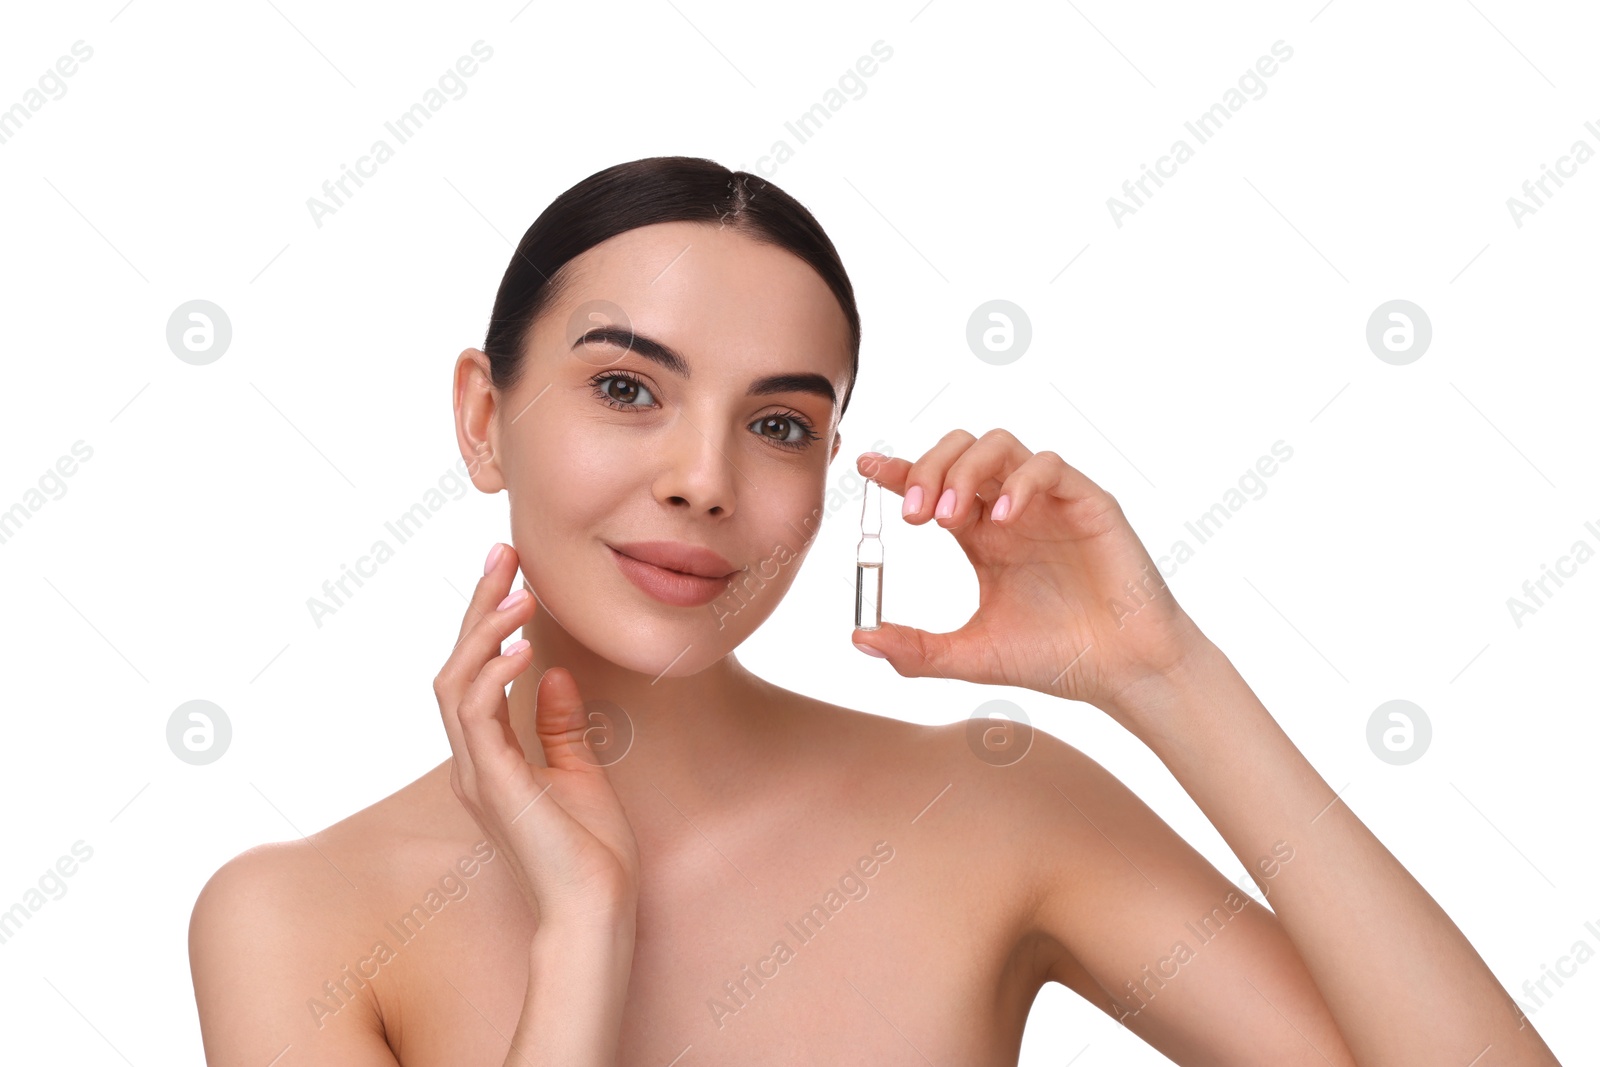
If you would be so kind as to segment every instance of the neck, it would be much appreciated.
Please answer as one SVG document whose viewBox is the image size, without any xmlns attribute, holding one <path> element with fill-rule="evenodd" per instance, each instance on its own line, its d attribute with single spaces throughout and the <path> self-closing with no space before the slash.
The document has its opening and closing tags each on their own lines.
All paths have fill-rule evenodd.
<svg viewBox="0 0 1600 1067">
<path fill-rule="evenodd" d="M 616 747 L 600 750 L 615 783 L 654 781 L 689 789 L 708 781 L 708 771 L 730 766 L 751 766 L 742 759 L 771 751 L 782 691 L 745 670 L 731 652 L 713 665 L 690 677 L 661 677 L 621 668 L 577 641 L 545 611 L 539 610 L 521 631 L 533 648 L 531 667 L 513 681 L 507 700 L 512 730 L 530 759 L 542 763 L 536 727 L 535 696 L 543 672 L 558 665 L 571 673 L 598 729 L 594 737 Z"/>
</svg>

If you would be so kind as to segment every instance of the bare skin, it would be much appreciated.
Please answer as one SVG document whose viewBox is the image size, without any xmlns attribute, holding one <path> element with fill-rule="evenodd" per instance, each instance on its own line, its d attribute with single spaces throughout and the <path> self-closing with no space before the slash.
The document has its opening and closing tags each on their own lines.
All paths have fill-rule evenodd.
<svg viewBox="0 0 1600 1067">
<path fill-rule="evenodd" d="M 764 762 L 719 773 L 692 790 L 659 789 L 633 752 L 609 771 L 638 835 L 642 865 L 637 937 L 617 1063 L 663 1065 L 692 1045 L 680 1063 L 921 1063 L 990 1064 L 1015 1063 L 1028 1008 L 1061 949 L 1029 927 L 1037 887 L 1023 851 L 993 840 L 996 826 L 1023 826 L 1031 816 L 1013 795 L 1038 775 L 998 770 L 974 759 L 959 728 L 924 728 L 810 701 L 751 679 L 751 706 L 772 722 L 775 745 Z M 534 928 L 500 856 L 482 865 L 463 898 L 446 904 L 405 946 L 383 922 L 404 914 L 485 836 L 452 794 L 447 760 L 403 790 L 306 841 L 272 847 L 254 857 L 304 897 L 297 938 L 317 943 L 294 982 L 272 986 L 274 1026 L 261 1032 L 267 1059 L 291 1042 L 299 1062 L 366 1062 L 354 1050 L 387 1048 L 404 1065 L 500 1064 L 521 1010 Z M 353 1002 L 316 1024 L 306 998 L 336 1003 L 319 988 L 344 966 L 371 955 L 375 939 L 397 949 Z M 863 886 L 805 943 L 784 924 L 800 922 L 879 841 L 893 851 Z M 793 949 L 792 959 L 766 964 L 763 986 L 748 978 L 780 939 Z M 742 1008 L 723 986 L 743 979 L 748 990 Z"/>
<path fill-rule="evenodd" d="M 1119 610 L 1127 581 L 1150 577 L 1150 559 L 1111 496 L 1051 452 L 1032 453 L 1007 432 L 952 432 L 917 460 L 858 457 L 858 468 L 912 501 L 906 521 L 949 529 L 978 571 L 981 606 L 961 631 L 934 635 L 897 622 L 857 636 L 900 673 L 1023 687 L 1096 706 L 1148 744 L 1210 818 L 1275 910 L 1256 905 L 1101 766 L 1043 730 L 997 737 L 963 722 L 933 728 L 821 703 L 749 675 L 731 651 L 775 609 L 808 550 L 828 464 L 841 448 L 836 405 L 812 392 L 750 395 L 745 384 L 773 371 L 816 371 L 842 396 L 848 373 L 842 315 L 821 279 L 788 253 L 719 228 L 674 223 L 631 231 L 586 253 L 580 279 L 533 331 L 527 375 L 506 393 L 489 386 L 483 352 L 462 352 L 454 378 L 458 441 L 479 489 L 510 495 L 513 544 L 491 555 L 434 687 L 453 756 L 397 793 L 305 840 L 250 850 L 226 864 L 203 890 L 190 927 L 191 959 L 209 1063 L 389 1064 L 1015 1064 L 1028 1009 L 1045 981 L 1064 983 L 1180 1064 L 1554 1064 L 1460 931 L 1328 787 L 1159 581 Z M 736 611 L 663 605 L 621 577 L 606 545 L 621 537 L 677 539 L 712 547 L 746 572 L 781 545 L 783 564 Z M 567 318 L 595 298 L 626 309 L 634 329 L 689 356 L 692 374 L 568 335 Z M 639 377 L 640 411 L 608 407 L 590 379 L 614 365 Z M 813 446 L 785 449 L 766 433 L 781 410 L 816 430 Z M 391 926 L 419 904 L 411 935 Z M 934 514 L 948 487 L 955 513 Z M 520 628 L 529 645 L 501 647 Z"/>
</svg>

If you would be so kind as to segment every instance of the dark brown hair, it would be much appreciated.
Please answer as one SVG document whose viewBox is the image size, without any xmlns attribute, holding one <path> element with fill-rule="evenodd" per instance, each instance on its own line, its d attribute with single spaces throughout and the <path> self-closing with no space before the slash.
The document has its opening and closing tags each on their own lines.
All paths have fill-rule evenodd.
<svg viewBox="0 0 1600 1067">
<path fill-rule="evenodd" d="M 552 201 L 524 233 L 499 286 L 483 348 L 489 358 L 493 385 L 503 391 L 514 387 L 521 377 L 523 348 L 532 323 L 557 300 L 570 273 L 563 270 L 571 260 L 608 238 L 645 225 L 676 221 L 715 222 L 734 228 L 754 240 L 785 249 L 811 265 L 836 296 L 850 327 L 851 368 L 840 414 L 847 408 L 858 368 L 861 329 L 853 289 L 835 247 L 810 212 L 780 188 L 760 177 L 693 156 L 650 157 L 609 167 L 580 181 Z"/>
</svg>

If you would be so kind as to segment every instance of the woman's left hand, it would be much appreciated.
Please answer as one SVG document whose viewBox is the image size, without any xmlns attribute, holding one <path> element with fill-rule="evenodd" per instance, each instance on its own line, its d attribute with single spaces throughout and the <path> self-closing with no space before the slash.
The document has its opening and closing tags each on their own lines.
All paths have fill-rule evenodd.
<svg viewBox="0 0 1600 1067">
<path fill-rule="evenodd" d="M 980 438 L 954 429 L 916 461 L 863 454 L 857 469 L 913 505 L 905 520 L 916 526 L 932 519 L 951 532 L 977 572 L 979 605 L 969 620 L 953 633 L 932 633 L 886 619 L 879 630 L 853 630 L 853 641 L 881 653 L 903 677 L 940 676 L 987 684 L 1012 685 L 1112 709 L 1119 694 L 1132 685 L 1170 671 L 1206 639 L 1177 602 L 1113 496 L 1051 451 L 1033 453 L 1009 432 L 996 428 Z"/>
</svg>

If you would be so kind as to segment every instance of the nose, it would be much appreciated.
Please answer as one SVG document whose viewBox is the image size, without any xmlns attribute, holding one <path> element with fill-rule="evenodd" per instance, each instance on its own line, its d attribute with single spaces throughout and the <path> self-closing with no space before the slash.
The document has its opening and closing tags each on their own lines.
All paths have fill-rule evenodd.
<svg viewBox="0 0 1600 1067">
<path fill-rule="evenodd" d="M 732 442 L 704 425 L 697 426 L 680 410 L 669 438 L 663 442 L 662 464 L 654 484 L 656 499 L 671 507 L 686 508 L 695 513 L 725 518 L 734 512 L 738 484 L 743 476 L 730 457 Z"/>
</svg>

